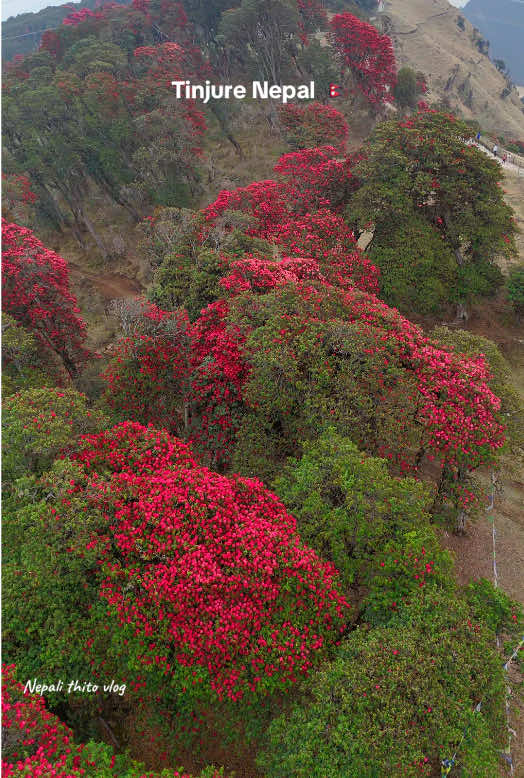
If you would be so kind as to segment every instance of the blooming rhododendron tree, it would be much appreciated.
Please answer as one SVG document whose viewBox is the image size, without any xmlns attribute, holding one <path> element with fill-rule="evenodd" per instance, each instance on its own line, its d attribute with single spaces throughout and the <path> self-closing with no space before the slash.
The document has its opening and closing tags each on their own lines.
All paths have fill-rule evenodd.
<svg viewBox="0 0 524 778">
<path fill-rule="evenodd" d="M 233 464 L 246 472 L 271 474 L 286 454 L 294 454 L 299 440 L 316 436 L 327 421 L 348 432 L 360 448 L 387 458 L 404 472 L 417 471 L 422 461 L 436 459 L 442 471 L 444 489 L 460 490 L 452 498 L 467 506 L 473 501 L 473 495 L 463 490 L 465 474 L 490 461 L 505 440 L 499 416 L 500 401 L 488 387 L 489 371 L 483 357 L 469 358 L 450 352 L 422 334 L 421 330 L 372 296 L 354 289 L 347 291 L 316 281 L 283 279 L 285 284 L 274 286 L 254 302 L 249 291 L 232 298 L 227 317 L 244 331 L 245 343 L 243 350 L 247 379 L 242 391 L 243 410 L 233 452 Z"/>
<path fill-rule="evenodd" d="M 335 15 L 330 21 L 332 42 L 342 59 L 343 67 L 350 70 L 357 88 L 373 105 L 393 101 L 393 95 L 392 91 L 396 82 L 396 73 L 395 58 L 391 39 L 386 35 L 381 35 L 374 26 L 347 12 Z"/>
<path fill-rule="evenodd" d="M 358 186 L 357 180 L 352 179 L 351 168 L 354 160 L 350 157 L 340 157 L 338 149 L 333 146 L 323 146 L 284 154 L 273 169 L 279 175 L 277 180 L 258 181 L 232 191 L 223 190 L 215 201 L 204 210 L 207 223 L 213 224 L 228 211 L 238 210 L 247 213 L 256 220 L 255 226 L 249 229 L 249 234 L 264 238 L 270 236 L 273 229 L 299 214 L 320 209 L 339 209 Z"/>
<path fill-rule="evenodd" d="M 108 521 L 107 534 L 116 545 L 117 555 L 111 552 L 106 540 L 96 538 L 107 575 L 100 593 L 116 611 L 124 633 L 138 646 L 137 660 L 146 668 L 151 665 L 168 681 L 174 673 L 179 681 L 184 667 L 187 687 L 194 681 L 207 684 L 221 697 L 237 700 L 252 691 L 269 690 L 292 682 L 311 667 L 319 650 L 333 640 L 346 619 L 347 603 L 335 588 L 336 572 L 299 541 L 294 520 L 274 495 L 267 491 L 259 481 L 219 475 L 198 464 L 186 444 L 135 424 L 127 423 L 99 435 L 87 436 L 75 460 L 88 477 L 88 498 L 105 506 Z"/>
<path fill-rule="evenodd" d="M 132 327 L 128 327 L 127 335 L 117 343 L 115 355 L 102 375 L 107 385 L 106 401 L 120 420 L 131 418 L 146 423 L 152 423 L 174 432 L 181 432 L 188 423 L 187 413 L 188 390 L 186 385 L 189 374 L 189 338 L 187 314 L 183 310 L 167 312 L 145 301 L 138 300 L 138 310 Z"/>
<path fill-rule="evenodd" d="M 3 222 L 2 227 L 3 250 L 2 255 L 2 285 L 4 309 L 34 334 L 42 344 L 56 352 L 62 359 L 66 368 L 71 375 L 75 374 L 79 365 L 86 359 L 88 353 L 84 346 L 86 335 L 86 325 L 80 317 L 76 299 L 70 292 L 68 267 L 66 261 L 52 250 L 48 249 L 37 239 L 32 231 L 14 224 Z"/>
<path fill-rule="evenodd" d="M 302 106 L 292 103 L 285 104 L 279 107 L 279 117 L 288 143 L 295 149 L 308 148 L 325 145 L 331 145 L 339 148 L 343 153 L 348 135 L 348 129 L 343 113 L 330 106 L 315 102 Z"/>
</svg>

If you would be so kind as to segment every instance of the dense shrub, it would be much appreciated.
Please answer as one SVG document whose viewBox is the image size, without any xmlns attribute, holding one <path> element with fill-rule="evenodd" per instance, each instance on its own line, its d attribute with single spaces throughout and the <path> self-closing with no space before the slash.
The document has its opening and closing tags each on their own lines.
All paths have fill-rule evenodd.
<svg viewBox="0 0 524 778">
<path fill-rule="evenodd" d="M 53 364 L 52 355 L 48 352 L 43 353 L 42 346 L 33 334 L 10 315 L 2 312 L 2 389 L 2 396 L 8 396 L 19 390 L 40 387 L 50 383 L 61 383 L 65 377 L 59 363 Z"/>
<path fill-rule="evenodd" d="M 300 536 L 320 553 L 322 557 L 331 561 L 340 572 L 346 585 L 369 582 L 379 563 L 377 559 L 386 543 L 417 527 L 428 525 L 432 499 L 431 490 L 428 486 L 412 478 L 391 478 L 385 461 L 365 455 L 348 439 L 337 434 L 334 429 L 328 429 L 318 440 L 304 445 L 304 452 L 300 460 L 292 460 L 275 482 L 275 490 L 295 517 Z"/>
<path fill-rule="evenodd" d="M 65 453 L 72 448 L 80 435 L 101 430 L 105 425 L 106 417 L 98 410 L 90 409 L 85 396 L 69 388 L 46 387 L 21 391 L 5 399 L 3 406 L 3 470 L 6 486 L 10 486 L 12 480 L 25 475 L 34 474 L 40 475 L 49 468 L 60 453 Z"/>
<path fill-rule="evenodd" d="M 312 680 L 310 692 L 302 702 L 276 719 L 269 729 L 268 744 L 259 762 L 267 778 L 286 778 L 290 775 L 324 778 L 372 778 L 385 775 L 436 775 L 442 758 L 451 758 L 460 743 L 460 760 L 466 775 L 477 778 L 491 778 L 498 770 L 498 750 L 504 741 L 505 729 L 503 706 L 505 687 L 501 662 L 493 646 L 494 636 L 480 621 L 474 619 L 468 606 L 454 595 L 428 591 L 427 597 L 405 609 L 402 624 L 374 629 L 358 628 L 344 641 L 335 660 L 324 666 Z M 475 711 L 480 700 L 483 707 Z"/>
<path fill-rule="evenodd" d="M 445 298 L 467 302 L 478 296 L 490 296 L 504 280 L 495 257 L 513 255 L 515 228 L 510 207 L 506 204 L 500 186 L 503 175 L 499 165 L 469 143 L 473 135 L 471 128 L 449 115 L 425 110 L 408 119 L 384 122 L 375 128 L 363 158 L 353 170 L 362 185 L 352 197 L 347 210 L 347 218 L 362 230 L 373 227 L 377 234 L 371 246 L 376 263 L 385 252 L 381 268 L 383 289 L 403 306 L 414 302 L 418 311 L 427 313 L 432 290 L 441 303 Z M 418 296 L 411 294 L 408 303 L 402 299 L 409 278 L 417 286 L 425 267 L 429 277 Z M 443 261 L 439 269 L 437 232 L 441 236 Z M 450 263 L 450 251 L 455 256 L 455 269 Z M 394 252 L 401 247 L 402 251 L 395 259 Z"/>
<path fill-rule="evenodd" d="M 394 88 L 394 94 L 396 102 L 403 108 L 411 107 L 415 108 L 417 100 L 417 75 L 410 67 L 401 67 L 397 74 L 397 81 Z"/>
<path fill-rule="evenodd" d="M 520 319 L 524 313 L 524 266 L 520 266 L 511 269 L 508 281 L 508 297 L 517 316 Z"/>
<path fill-rule="evenodd" d="M 458 288 L 458 267 L 451 247 L 444 242 L 441 235 L 435 227 L 427 222 L 417 214 L 401 220 L 394 225 L 387 223 L 376 225 L 372 242 L 368 249 L 370 259 L 380 270 L 380 298 L 407 315 L 414 311 L 424 314 L 436 313 L 443 310 L 460 299 L 460 292 Z"/>
</svg>

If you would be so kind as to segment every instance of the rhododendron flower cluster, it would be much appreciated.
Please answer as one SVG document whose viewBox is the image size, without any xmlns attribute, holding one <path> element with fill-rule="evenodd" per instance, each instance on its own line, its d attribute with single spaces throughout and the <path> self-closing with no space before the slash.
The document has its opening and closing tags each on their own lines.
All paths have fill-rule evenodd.
<svg viewBox="0 0 524 778">
<path fill-rule="evenodd" d="M 31 181 L 26 177 L 28 176 L 2 173 L 2 177 L 4 188 L 4 196 L 8 195 L 12 198 L 15 194 L 24 204 L 33 204 L 37 198 L 35 194 L 31 189 Z"/>
<path fill-rule="evenodd" d="M 279 224 L 292 218 L 296 215 L 319 209 L 335 209 L 341 206 L 356 186 L 356 182 L 352 180 L 351 167 L 353 161 L 351 157 L 339 159 L 339 151 L 333 146 L 323 146 L 284 154 L 273 169 L 279 176 L 278 180 L 258 181 L 232 191 L 226 190 L 221 191 L 217 199 L 204 210 L 206 221 L 212 224 L 229 210 L 239 210 L 251 215 L 256 221 L 256 226 L 249 229 L 247 233 L 267 238 Z"/>
<path fill-rule="evenodd" d="M 76 26 L 84 22 L 89 19 L 102 19 L 104 14 L 99 11 L 93 11 L 88 8 L 83 8 L 73 12 L 64 18 L 62 24 L 68 26 Z"/>
<path fill-rule="evenodd" d="M 187 679 L 206 678 L 218 696 L 237 700 L 258 689 L 267 690 L 291 683 L 310 668 L 319 650 L 337 636 L 347 617 L 348 602 L 335 590 L 336 572 L 331 565 L 322 563 L 313 551 L 302 544 L 296 532 L 296 523 L 277 498 L 257 480 L 221 476 L 198 464 L 187 445 L 156 430 L 128 422 L 98 435 L 84 436 L 79 452 L 72 457 L 82 471 L 82 479 L 72 480 L 72 493 L 82 490 L 89 501 L 102 508 L 107 519 L 107 537 L 93 538 L 107 574 L 100 593 L 116 611 L 123 629 L 129 624 L 142 645 L 140 660 L 146 666 L 152 664 L 169 677 L 175 666 L 187 667 Z"/>
<path fill-rule="evenodd" d="M 330 283 L 347 288 L 355 286 L 364 291 L 377 293 L 379 286 L 379 271 L 361 251 L 357 246 L 355 236 L 341 216 L 325 208 L 313 213 L 308 213 L 280 223 L 266 236 L 277 244 L 285 254 L 291 256 L 310 257 L 316 260 L 324 278 Z"/>
<path fill-rule="evenodd" d="M 372 25 L 365 22 L 350 13 L 345 12 L 334 16 L 330 22 L 331 29 L 332 43 L 340 55 L 344 66 L 350 70 L 353 76 L 356 87 L 373 105 L 393 101 L 393 89 L 396 83 L 396 67 L 393 47 L 391 39 L 386 35 L 381 35 Z"/>
<path fill-rule="evenodd" d="M 76 299 L 70 291 L 68 266 L 65 260 L 40 242 L 31 230 L 3 221 L 2 226 L 2 288 L 4 309 L 23 325 L 32 331 L 41 343 L 61 356 L 68 371 L 73 374 L 79 364 L 87 358 L 88 353 L 84 346 L 86 335 L 86 325 L 80 317 Z"/>
<path fill-rule="evenodd" d="M 279 118 L 289 143 L 296 148 L 308 148 L 323 145 L 331 145 L 344 151 L 348 135 L 348 129 L 346 121 L 342 113 L 334 108 L 317 102 L 313 102 L 303 106 L 292 103 L 279 106 Z"/>
<path fill-rule="evenodd" d="M 158 425 L 175 432 L 181 432 L 184 426 L 184 405 L 187 400 L 187 382 L 189 375 L 189 321 L 185 311 L 166 312 L 146 301 L 140 301 L 141 312 L 133 334 L 120 340 L 117 345 L 114 358 L 101 376 L 107 383 L 106 402 L 124 418 L 133 418 Z"/>
<path fill-rule="evenodd" d="M 244 335 L 238 327 L 227 324 L 228 304 L 222 300 L 208 306 L 191 328 L 191 358 L 190 395 L 188 399 L 191 409 L 191 427 L 189 439 L 201 452 L 213 452 L 211 459 L 215 467 L 229 462 L 229 454 L 238 426 L 238 420 L 242 406 L 242 388 L 247 378 L 248 368 L 243 355 Z"/>
<path fill-rule="evenodd" d="M 274 171 L 284 178 L 283 189 L 286 198 L 291 200 L 294 210 L 301 212 L 325 207 L 335 209 L 341 206 L 356 187 L 356 181 L 352 179 L 351 168 L 353 161 L 351 157 L 340 158 L 340 152 L 335 146 L 325 145 L 315 148 L 305 149 L 283 155 L 275 166 Z"/>
</svg>

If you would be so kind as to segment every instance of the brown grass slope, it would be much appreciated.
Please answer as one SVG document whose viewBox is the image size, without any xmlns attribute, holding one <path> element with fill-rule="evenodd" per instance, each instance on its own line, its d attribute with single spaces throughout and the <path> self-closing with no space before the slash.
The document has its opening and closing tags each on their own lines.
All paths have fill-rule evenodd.
<svg viewBox="0 0 524 778">
<path fill-rule="evenodd" d="M 522 104 L 515 89 L 505 98 L 500 97 L 507 83 L 486 55 L 481 53 L 475 43 L 476 35 L 470 22 L 464 19 L 464 31 L 457 24 L 461 11 L 444 0 L 387 0 L 383 20 L 385 30 L 393 39 L 399 66 L 407 65 L 425 73 L 430 87 L 429 101 L 448 99 L 451 110 L 467 118 L 477 119 L 485 131 L 501 134 L 509 138 L 524 138 L 524 113 Z"/>
</svg>

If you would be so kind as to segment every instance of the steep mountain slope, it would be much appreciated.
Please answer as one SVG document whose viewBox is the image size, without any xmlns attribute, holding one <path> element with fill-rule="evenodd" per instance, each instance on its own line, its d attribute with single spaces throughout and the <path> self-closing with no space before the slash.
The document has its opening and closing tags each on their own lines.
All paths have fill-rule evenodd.
<svg viewBox="0 0 524 778">
<path fill-rule="evenodd" d="M 452 109 L 468 118 L 476 118 L 486 130 L 517 138 L 524 137 L 524 118 L 523 107 L 515 90 L 505 97 L 501 97 L 507 85 L 505 78 L 499 73 L 483 49 L 482 37 L 464 17 L 460 9 L 453 7 L 445 0 L 391 0 L 386 4 L 383 22 L 387 33 L 394 39 L 397 58 L 400 65 L 409 65 L 425 73 L 430 91 L 429 98 L 445 100 Z"/>
<path fill-rule="evenodd" d="M 508 67 L 513 80 L 520 84 L 524 84 L 524 56 L 522 42 L 524 35 L 524 2 L 520 0 L 471 0 L 464 8 L 464 14 L 469 20 L 474 25 L 490 40 L 490 51 L 492 56 L 503 59 Z"/>
</svg>

